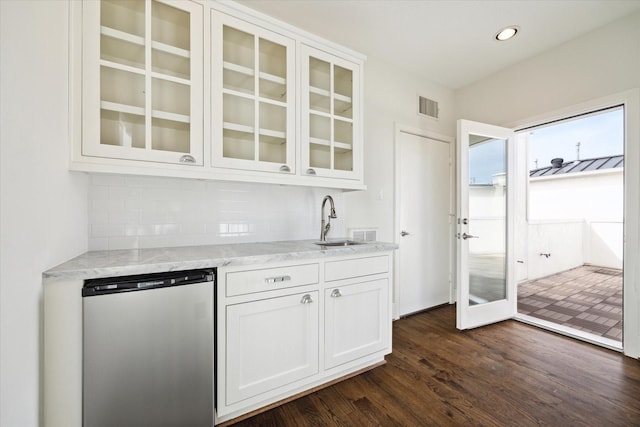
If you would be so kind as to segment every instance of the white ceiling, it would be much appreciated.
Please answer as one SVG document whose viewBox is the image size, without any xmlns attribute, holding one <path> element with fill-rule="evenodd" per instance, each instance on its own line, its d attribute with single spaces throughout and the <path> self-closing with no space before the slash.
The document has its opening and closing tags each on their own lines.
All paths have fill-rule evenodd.
<svg viewBox="0 0 640 427">
<path fill-rule="evenodd" d="M 640 0 L 402 0 L 238 0 L 237 2 L 349 48 L 419 74 L 429 80 L 453 89 L 465 86 L 506 67 L 584 34 L 615 20 L 640 10 Z M 493 37 L 498 30 L 508 25 L 517 25 L 522 29 L 515 38 L 507 42 L 496 42 Z"/>
</svg>

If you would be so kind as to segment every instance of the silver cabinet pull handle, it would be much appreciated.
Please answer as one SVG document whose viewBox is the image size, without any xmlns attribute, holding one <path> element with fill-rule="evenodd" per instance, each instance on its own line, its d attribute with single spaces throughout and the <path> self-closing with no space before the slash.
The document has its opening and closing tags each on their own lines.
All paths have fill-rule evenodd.
<svg viewBox="0 0 640 427">
<path fill-rule="evenodd" d="M 341 297 L 342 295 L 339 289 L 334 289 L 331 294 L 330 296 L 334 298 Z"/>
<path fill-rule="evenodd" d="M 179 160 L 180 163 L 187 163 L 191 164 L 192 163 L 196 163 L 196 159 L 192 156 L 187 154 L 182 156 L 181 156 Z"/>
<path fill-rule="evenodd" d="M 312 297 L 308 294 L 306 294 L 302 297 L 301 302 L 303 304 L 309 304 L 313 302 L 313 301 Z"/>
<path fill-rule="evenodd" d="M 410 233 L 406 231 L 402 230 L 400 234 L 401 234 L 402 237 L 409 235 Z"/>
<path fill-rule="evenodd" d="M 316 175 L 316 171 L 313 168 L 309 168 L 306 170 L 306 174 L 309 175 Z"/>
<path fill-rule="evenodd" d="M 291 172 L 291 170 L 289 166 L 287 165 L 282 165 L 279 170 L 282 172 Z"/>
<path fill-rule="evenodd" d="M 286 281 L 290 281 L 291 280 L 291 276 L 287 274 L 287 275 L 265 278 L 265 282 L 268 284 L 274 284 Z"/>
<path fill-rule="evenodd" d="M 473 238 L 479 238 L 479 236 L 476 236 L 465 233 L 463 233 L 462 236 L 463 239 L 465 240 Z"/>
</svg>

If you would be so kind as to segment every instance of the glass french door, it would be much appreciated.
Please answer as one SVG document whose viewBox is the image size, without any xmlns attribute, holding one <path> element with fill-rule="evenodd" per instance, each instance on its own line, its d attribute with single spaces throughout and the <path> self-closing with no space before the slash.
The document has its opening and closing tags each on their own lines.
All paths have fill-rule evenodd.
<svg viewBox="0 0 640 427">
<path fill-rule="evenodd" d="M 510 129 L 459 119 L 457 141 L 457 191 L 458 201 L 457 224 L 457 273 L 456 277 L 457 299 L 457 329 L 467 329 L 493 323 L 513 317 L 516 313 L 517 299 L 513 259 L 515 164 L 514 132 Z"/>
</svg>

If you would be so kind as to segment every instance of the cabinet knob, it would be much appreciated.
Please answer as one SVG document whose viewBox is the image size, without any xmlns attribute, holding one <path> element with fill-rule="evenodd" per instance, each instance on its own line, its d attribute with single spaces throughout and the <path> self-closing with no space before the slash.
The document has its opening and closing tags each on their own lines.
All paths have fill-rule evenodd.
<svg viewBox="0 0 640 427">
<path fill-rule="evenodd" d="M 279 170 L 282 172 L 291 172 L 291 170 L 289 166 L 287 165 L 282 165 Z"/>
<path fill-rule="evenodd" d="M 179 162 L 182 163 L 187 163 L 189 164 L 196 163 L 196 159 L 193 156 L 189 155 L 184 155 L 180 157 Z"/>
<path fill-rule="evenodd" d="M 309 175 L 316 175 L 316 171 L 313 168 L 309 168 L 306 170 L 306 174 Z"/>
<path fill-rule="evenodd" d="M 331 294 L 330 296 L 334 298 L 341 297 L 342 295 L 339 289 L 334 289 Z"/>
<path fill-rule="evenodd" d="M 302 297 L 301 302 L 303 304 L 309 304 L 313 302 L 313 301 L 312 297 L 308 294 L 306 294 Z"/>
</svg>

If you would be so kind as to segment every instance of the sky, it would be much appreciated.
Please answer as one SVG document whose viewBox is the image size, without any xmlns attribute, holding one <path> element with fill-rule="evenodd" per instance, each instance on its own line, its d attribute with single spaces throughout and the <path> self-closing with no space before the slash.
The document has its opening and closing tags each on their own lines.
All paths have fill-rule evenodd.
<svg viewBox="0 0 640 427">
<path fill-rule="evenodd" d="M 622 107 L 596 114 L 562 122 L 533 130 L 530 135 L 528 166 L 532 169 L 548 166 L 553 158 L 562 157 L 565 162 L 577 160 L 576 144 L 580 141 L 580 159 L 586 159 L 611 155 L 617 155 L 624 154 L 624 116 Z M 493 174 L 505 172 L 505 146 L 504 141 L 494 140 L 484 143 L 475 145 L 469 152 L 470 167 L 469 178 L 471 183 L 480 184 L 491 184 Z"/>
<path fill-rule="evenodd" d="M 595 115 L 569 121 L 531 131 L 529 153 L 529 169 L 536 169 L 536 161 L 539 168 L 550 165 L 550 159 L 557 157 L 563 158 L 565 162 L 577 160 L 576 144 L 580 141 L 580 159 L 586 159 L 611 155 L 617 155 L 624 154 L 624 120 L 623 109 L 619 108 Z"/>
</svg>

